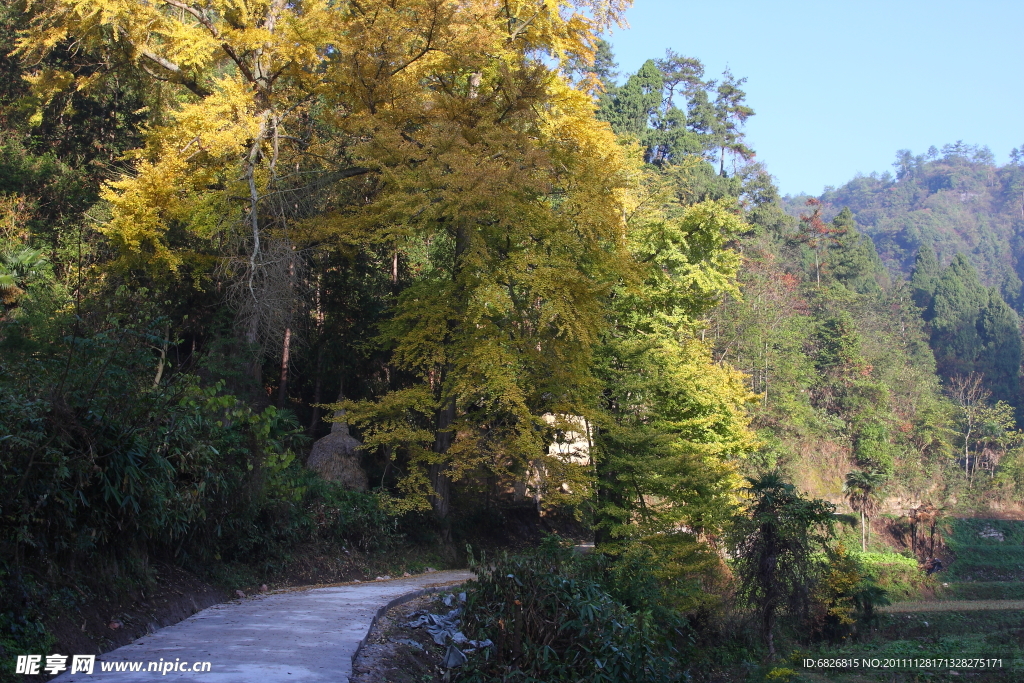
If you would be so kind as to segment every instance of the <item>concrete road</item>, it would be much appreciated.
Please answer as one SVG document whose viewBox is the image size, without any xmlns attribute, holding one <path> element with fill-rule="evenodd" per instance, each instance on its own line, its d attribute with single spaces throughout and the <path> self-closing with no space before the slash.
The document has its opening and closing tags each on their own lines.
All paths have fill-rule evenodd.
<svg viewBox="0 0 1024 683">
<path fill-rule="evenodd" d="M 67 662 L 68 669 L 52 682 L 83 683 L 100 680 L 121 683 L 155 683 L 159 681 L 201 681 L 205 683 L 348 683 L 351 672 L 352 658 L 380 609 L 392 602 L 426 588 L 463 582 L 475 576 L 467 571 L 442 571 L 393 580 L 366 582 L 319 588 L 290 590 L 245 598 L 217 605 L 97 658 L 92 674 L 71 673 L 71 657 Z M 181 671 L 183 661 L 190 670 L 197 663 L 209 662 L 209 671 Z M 155 662 L 157 671 L 150 670 L 150 662 Z M 130 670 L 138 662 L 141 670 Z M 104 665 L 115 670 L 103 671 Z"/>
</svg>

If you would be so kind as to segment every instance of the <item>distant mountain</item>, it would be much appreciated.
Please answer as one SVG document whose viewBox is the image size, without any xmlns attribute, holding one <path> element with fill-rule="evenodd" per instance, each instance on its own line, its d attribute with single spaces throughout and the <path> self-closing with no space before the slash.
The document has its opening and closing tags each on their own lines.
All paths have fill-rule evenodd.
<svg viewBox="0 0 1024 683">
<path fill-rule="evenodd" d="M 894 275 L 908 276 L 921 244 L 930 244 L 942 265 L 950 263 L 957 254 L 963 254 L 976 269 L 982 284 L 1000 289 L 1004 299 L 1019 311 L 1023 309 L 1022 282 L 1024 275 L 1024 147 L 1011 153 L 1010 163 L 1001 167 L 995 165 L 993 155 L 988 149 L 958 142 L 938 150 L 933 146 L 926 154 L 915 156 L 905 149 L 897 153 L 896 172 L 858 176 L 839 188 L 828 188 L 819 198 L 824 204 L 823 216 L 829 218 L 848 206 L 862 230 L 872 238 L 883 261 Z M 806 197 L 785 197 L 785 209 L 794 216 L 806 212 Z"/>
</svg>

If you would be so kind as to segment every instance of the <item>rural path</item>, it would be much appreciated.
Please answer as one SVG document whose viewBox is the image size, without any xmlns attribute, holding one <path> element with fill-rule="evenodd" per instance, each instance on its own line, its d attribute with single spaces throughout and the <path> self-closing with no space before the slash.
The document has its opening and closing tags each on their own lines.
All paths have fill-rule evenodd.
<svg viewBox="0 0 1024 683">
<path fill-rule="evenodd" d="M 885 613 L 906 613 L 929 612 L 960 611 L 1020 610 L 1024 610 L 1024 600 L 959 600 L 953 601 L 939 600 L 935 601 L 903 602 L 881 607 L 877 611 Z"/>
<path fill-rule="evenodd" d="M 473 573 L 458 570 L 437 572 L 391 580 L 344 584 L 324 588 L 294 589 L 235 600 L 210 607 L 174 625 L 159 630 L 132 643 L 98 657 L 92 674 L 70 673 L 72 660 L 68 657 L 68 671 L 53 679 L 53 683 L 82 683 L 107 680 L 119 683 L 154 683 L 158 681 L 201 681 L 205 683 L 348 683 L 351 673 L 352 659 L 379 610 L 426 589 L 463 582 L 474 577 Z M 147 671 L 150 662 L 211 662 L 208 672 Z M 141 671 L 102 671 L 102 663 L 142 662 Z"/>
</svg>

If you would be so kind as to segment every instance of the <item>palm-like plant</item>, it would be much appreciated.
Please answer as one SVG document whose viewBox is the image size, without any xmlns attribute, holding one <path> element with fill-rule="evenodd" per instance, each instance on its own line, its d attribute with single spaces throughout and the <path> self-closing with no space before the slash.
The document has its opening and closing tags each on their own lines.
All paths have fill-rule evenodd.
<svg viewBox="0 0 1024 683">
<path fill-rule="evenodd" d="M 853 471 L 847 474 L 843 490 L 844 494 L 852 509 L 860 514 L 862 534 L 862 551 L 866 551 L 866 546 L 868 535 L 868 527 L 866 521 L 870 522 L 870 515 L 874 511 L 876 502 L 875 493 L 885 479 L 884 473 L 876 470 L 865 470 L 861 471 Z"/>
<path fill-rule="evenodd" d="M 759 614 L 760 629 L 771 659 L 775 658 L 774 633 L 777 614 L 788 605 L 792 608 L 804 600 L 814 579 L 814 555 L 823 551 L 832 535 L 834 526 L 834 507 L 830 502 L 805 497 L 776 470 L 748 479 L 749 485 L 742 490 L 750 498 L 745 514 L 737 516 L 733 530 L 732 547 L 735 559 L 734 569 L 740 580 L 739 595 L 753 606 Z"/>
<path fill-rule="evenodd" d="M 0 254 L 0 303 L 9 307 L 14 307 L 24 293 L 27 281 L 38 275 L 47 263 L 41 251 L 26 247 L 6 254 Z"/>
</svg>

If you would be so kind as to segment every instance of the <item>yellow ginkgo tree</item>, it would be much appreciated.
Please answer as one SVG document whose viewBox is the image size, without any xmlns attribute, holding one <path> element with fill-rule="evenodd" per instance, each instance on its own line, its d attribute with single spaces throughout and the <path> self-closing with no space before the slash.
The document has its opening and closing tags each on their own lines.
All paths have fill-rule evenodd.
<svg viewBox="0 0 1024 683">
<path fill-rule="evenodd" d="M 292 290 L 298 250 L 314 244 L 362 249 L 385 243 L 417 263 L 418 276 L 400 296 L 393 317 L 380 334 L 396 378 L 377 399 L 349 407 L 368 443 L 403 461 L 403 486 L 410 507 L 432 501 L 438 514 L 447 515 L 449 482 L 481 469 L 500 478 L 520 477 L 532 458 L 543 456 L 543 413 L 576 413 L 587 396 L 591 350 L 605 321 L 607 291 L 631 269 L 622 211 L 631 166 L 605 124 L 595 121 L 591 95 L 571 86 L 558 69 L 564 59 L 588 60 L 602 28 L 620 17 L 627 0 L 534 0 L 236 1 L 53 0 L 38 4 L 35 25 L 22 37 L 21 53 L 30 62 L 61 46 L 80 45 L 106 56 L 111 63 L 147 74 L 158 91 L 145 144 L 131 156 L 131 171 L 106 186 L 111 219 L 101 226 L 119 256 L 112 267 L 170 277 L 210 252 L 232 279 L 235 304 L 248 312 L 244 335 L 254 343 Z M 32 75 L 35 94 L 43 102 L 56 88 L 92 88 L 100 77 L 47 70 Z M 287 273 L 283 285 L 273 285 L 272 272 Z"/>
</svg>

